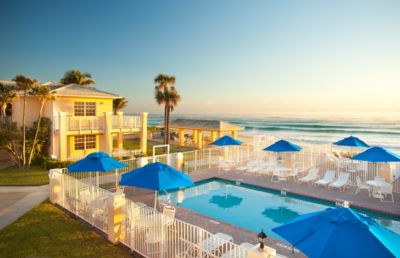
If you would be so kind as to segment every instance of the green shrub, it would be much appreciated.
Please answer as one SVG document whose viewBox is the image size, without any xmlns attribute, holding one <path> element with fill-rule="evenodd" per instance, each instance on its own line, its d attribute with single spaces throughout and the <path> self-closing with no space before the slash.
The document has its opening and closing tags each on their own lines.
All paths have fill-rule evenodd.
<svg viewBox="0 0 400 258">
<path fill-rule="evenodd" d="M 73 163 L 74 162 L 68 161 L 59 161 L 54 159 L 48 158 L 46 159 L 44 159 L 43 164 L 45 169 L 49 170 L 50 169 L 60 168 L 64 168 L 69 165 Z"/>
</svg>

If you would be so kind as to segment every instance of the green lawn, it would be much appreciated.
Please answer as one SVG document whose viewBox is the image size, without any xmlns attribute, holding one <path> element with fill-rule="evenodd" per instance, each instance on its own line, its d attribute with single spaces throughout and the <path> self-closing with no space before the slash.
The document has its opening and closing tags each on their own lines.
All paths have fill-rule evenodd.
<svg viewBox="0 0 400 258">
<path fill-rule="evenodd" d="M 121 246 L 115 246 L 94 231 L 89 228 L 89 226 L 77 220 L 73 219 L 65 213 L 47 201 L 36 207 L 12 224 L 0 231 L 0 251 L 1 257 L 132 257 L 128 249 Z"/>
<path fill-rule="evenodd" d="M 133 139 L 125 139 L 123 143 L 124 150 L 125 149 L 129 150 L 136 149 L 140 149 L 140 147 L 139 140 Z M 172 145 L 170 145 L 170 153 L 180 152 L 184 152 L 194 150 L 196 149 L 192 147 L 183 147 Z M 153 147 L 155 145 L 160 145 L 161 143 L 154 142 L 149 140 L 147 146 L 147 155 L 152 155 Z M 156 155 L 159 155 L 164 153 L 163 149 L 159 148 L 161 149 L 156 149 Z"/>
<path fill-rule="evenodd" d="M 39 166 L 32 166 L 28 169 L 19 168 L 15 166 L 0 170 L 0 186 L 31 186 L 48 184 L 48 171 L 43 168 Z"/>
</svg>

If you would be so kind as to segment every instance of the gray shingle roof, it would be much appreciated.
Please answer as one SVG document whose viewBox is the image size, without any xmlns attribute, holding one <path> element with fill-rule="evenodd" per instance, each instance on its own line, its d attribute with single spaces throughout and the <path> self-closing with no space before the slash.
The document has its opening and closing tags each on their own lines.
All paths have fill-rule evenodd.
<svg viewBox="0 0 400 258">
<path fill-rule="evenodd" d="M 241 130 L 245 129 L 243 127 L 220 120 L 207 120 L 187 119 L 178 119 L 171 121 L 170 127 L 190 129 L 200 129 L 207 130 L 222 131 L 237 130 Z"/>
<path fill-rule="evenodd" d="M 57 96 L 61 96 L 82 97 L 89 97 L 108 98 L 123 98 L 119 95 L 115 94 L 96 89 L 97 88 L 91 87 L 83 86 L 76 84 L 69 84 L 67 85 L 53 85 L 49 86 L 52 92 Z"/>
</svg>

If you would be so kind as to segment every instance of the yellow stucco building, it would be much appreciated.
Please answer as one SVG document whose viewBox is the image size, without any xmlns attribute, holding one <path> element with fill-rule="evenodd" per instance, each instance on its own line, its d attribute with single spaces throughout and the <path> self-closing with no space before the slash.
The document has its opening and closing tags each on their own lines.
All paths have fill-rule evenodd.
<svg viewBox="0 0 400 258">
<path fill-rule="evenodd" d="M 72 160 L 80 158 L 94 151 L 103 151 L 111 154 L 116 153 L 123 154 L 123 136 L 126 134 L 138 134 L 140 138 L 140 150 L 145 153 L 147 146 L 147 113 L 143 113 L 139 116 L 124 116 L 122 112 L 118 112 L 115 116 L 113 113 L 113 100 L 122 96 L 99 90 L 93 87 L 87 87 L 75 84 L 63 85 L 48 85 L 55 98 L 46 102 L 43 112 L 43 116 L 48 118 L 52 121 L 51 144 L 49 152 L 52 157 L 59 160 Z M 27 96 L 27 110 L 26 122 L 29 127 L 37 121 L 40 107 L 39 100 L 33 96 Z M 11 111 L 11 119 L 20 126 L 22 124 L 23 98 L 19 93 L 18 97 L 13 101 Z"/>
<path fill-rule="evenodd" d="M 210 120 L 188 119 L 174 119 L 170 124 L 170 128 L 172 132 L 177 132 L 178 138 L 177 138 L 179 146 L 194 146 L 200 149 L 204 148 L 206 144 L 208 144 L 223 136 L 224 134 L 229 133 L 235 138 L 239 137 L 238 136 L 238 131 L 245 129 L 241 126 L 239 126 L 225 121 L 217 120 Z M 188 138 L 185 136 L 185 132 L 191 133 L 190 142 L 188 142 Z M 208 134 L 207 138 L 205 134 Z"/>
</svg>

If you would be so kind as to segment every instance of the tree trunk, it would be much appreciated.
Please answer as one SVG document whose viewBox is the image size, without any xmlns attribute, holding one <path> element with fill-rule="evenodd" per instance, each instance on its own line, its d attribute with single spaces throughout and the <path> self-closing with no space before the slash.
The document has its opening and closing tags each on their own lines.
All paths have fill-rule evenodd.
<svg viewBox="0 0 400 258">
<path fill-rule="evenodd" d="M 167 137 L 167 139 L 165 143 L 165 144 L 169 144 L 169 104 L 167 107 L 167 120 L 166 118 L 167 122 L 165 124 L 165 133 Z"/>
<path fill-rule="evenodd" d="M 1 108 L 1 112 L 4 125 L 5 123 L 6 125 L 7 120 L 6 119 L 6 113 L 7 103 L 2 103 Z"/>
<path fill-rule="evenodd" d="M 167 103 L 165 103 L 164 110 L 164 139 L 163 143 L 166 144 L 167 144 L 167 135 L 166 137 L 167 133 Z"/>
<path fill-rule="evenodd" d="M 23 165 L 25 168 L 26 164 L 26 117 L 26 104 L 27 90 L 25 90 L 24 95 L 23 112 L 23 122 L 22 120 L 23 128 L 23 146 L 22 153 Z"/>
<path fill-rule="evenodd" d="M 37 126 L 35 131 L 35 135 L 34 138 L 30 152 L 29 158 L 28 161 L 28 167 L 30 167 L 34 151 L 36 143 L 37 143 L 38 134 L 40 129 L 40 127 L 42 116 L 44 106 L 45 102 L 43 101 L 42 100 L 41 104 Z"/>
</svg>

